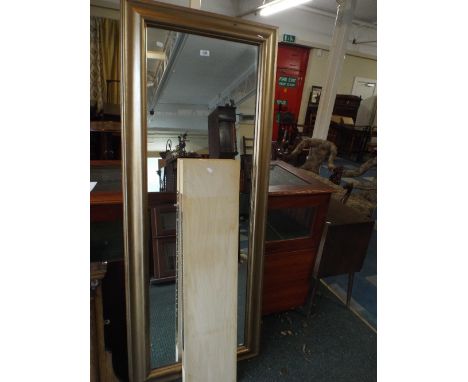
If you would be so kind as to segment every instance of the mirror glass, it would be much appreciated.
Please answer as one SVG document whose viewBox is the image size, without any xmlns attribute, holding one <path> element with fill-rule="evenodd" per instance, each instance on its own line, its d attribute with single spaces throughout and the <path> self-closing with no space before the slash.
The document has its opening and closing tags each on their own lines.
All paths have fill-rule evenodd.
<svg viewBox="0 0 468 382">
<path fill-rule="evenodd" d="M 151 27 L 147 29 L 146 63 L 147 67 L 147 123 L 148 205 L 150 221 L 150 241 L 148 257 L 150 274 L 149 297 L 150 301 L 151 369 L 176 363 L 176 266 L 177 262 L 176 239 L 176 222 L 177 158 L 221 158 L 241 161 L 241 177 L 239 202 L 238 313 L 238 345 L 244 344 L 244 338 L 249 249 L 251 176 L 255 121 L 257 77 L 258 46 Z"/>
</svg>

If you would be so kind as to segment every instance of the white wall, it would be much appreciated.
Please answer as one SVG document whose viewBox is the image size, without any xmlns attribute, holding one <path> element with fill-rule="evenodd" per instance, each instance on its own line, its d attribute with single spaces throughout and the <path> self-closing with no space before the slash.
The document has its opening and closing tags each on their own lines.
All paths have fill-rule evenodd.
<svg viewBox="0 0 468 382">
<path fill-rule="evenodd" d="M 164 152 L 166 149 L 166 143 L 169 138 L 172 142 L 172 150 L 174 150 L 178 144 L 178 140 L 177 136 L 182 134 L 186 131 L 173 131 L 150 130 L 148 135 L 147 142 L 148 156 L 153 157 L 159 157 L 159 152 Z M 204 132 L 188 131 L 187 140 L 186 151 L 191 152 L 196 152 L 202 154 L 208 154 L 208 131 Z"/>
</svg>

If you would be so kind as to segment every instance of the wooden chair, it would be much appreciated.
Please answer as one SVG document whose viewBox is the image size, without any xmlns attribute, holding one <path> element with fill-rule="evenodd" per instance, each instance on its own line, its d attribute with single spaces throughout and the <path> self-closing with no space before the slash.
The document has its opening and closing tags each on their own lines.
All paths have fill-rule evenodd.
<svg viewBox="0 0 468 382">
<path fill-rule="evenodd" d="M 241 180 L 240 189 L 241 193 L 250 193 L 251 183 L 252 159 L 253 152 L 254 146 L 254 139 L 242 136 L 242 154 L 240 155 L 241 165 Z"/>
</svg>

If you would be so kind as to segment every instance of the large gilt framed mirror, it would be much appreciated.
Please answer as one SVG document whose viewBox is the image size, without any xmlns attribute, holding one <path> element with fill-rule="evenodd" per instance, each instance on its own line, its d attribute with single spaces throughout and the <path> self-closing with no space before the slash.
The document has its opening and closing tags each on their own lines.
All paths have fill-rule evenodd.
<svg viewBox="0 0 468 382">
<path fill-rule="evenodd" d="M 267 203 L 277 37 L 276 28 L 244 20 L 151 1 L 123 1 L 121 5 L 122 76 L 122 141 L 125 258 L 129 367 L 130 379 L 135 382 L 150 380 L 171 380 L 180 376 L 181 365 L 176 355 L 176 273 L 177 255 L 175 238 L 177 234 L 175 214 L 177 159 L 182 157 L 197 158 L 221 158 L 241 161 L 238 280 L 238 359 L 253 358 L 259 351 L 265 218 Z"/>
</svg>

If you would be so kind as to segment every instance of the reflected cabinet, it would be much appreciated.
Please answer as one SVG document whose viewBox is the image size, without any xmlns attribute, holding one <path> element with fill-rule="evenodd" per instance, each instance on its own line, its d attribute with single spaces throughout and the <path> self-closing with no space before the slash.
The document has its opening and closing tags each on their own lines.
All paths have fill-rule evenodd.
<svg viewBox="0 0 468 382">
<path fill-rule="evenodd" d="M 152 256 L 150 256 L 150 276 L 152 282 L 156 282 L 171 281 L 175 280 L 176 268 L 176 192 L 153 192 L 148 194 L 148 204 L 150 211 L 151 238 L 150 249 Z"/>
<path fill-rule="evenodd" d="M 235 125 L 236 123 L 236 108 L 231 106 L 225 105 L 227 106 L 218 106 L 211 112 L 208 118 L 209 154 L 210 158 L 215 158 L 234 159 L 237 154 L 236 133 Z"/>
</svg>

